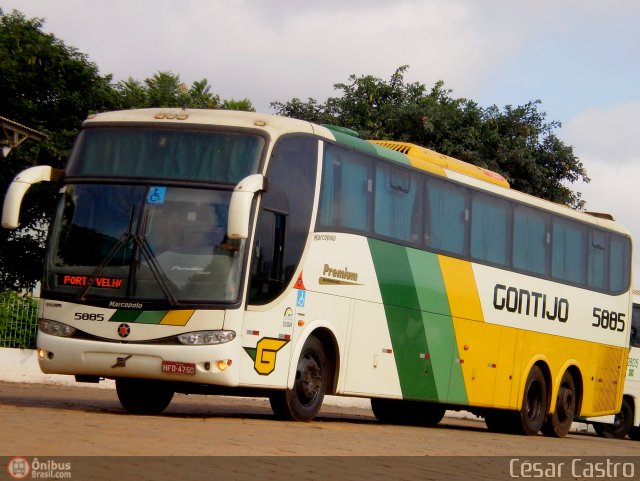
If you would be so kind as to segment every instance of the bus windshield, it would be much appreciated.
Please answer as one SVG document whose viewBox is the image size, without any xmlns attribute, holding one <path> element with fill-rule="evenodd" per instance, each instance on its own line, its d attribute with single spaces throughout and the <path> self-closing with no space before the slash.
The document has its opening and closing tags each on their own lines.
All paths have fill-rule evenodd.
<svg viewBox="0 0 640 481">
<path fill-rule="evenodd" d="M 68 177 L 92 177 L 162 179 L 174 181 L 194 181 L 235 185 L 245 177 L 256 172 L 265 144 L 263 137 L 250 133 L 225 131 L 151 128 L 145 127 L 93 127 L 82 130 L 75 144 L 65 172 Z"/>
<path fill-rule="evenodd" d="M 92 184 L 71 184 L 65 186 L 50 238 L 50 246 L 45 271 L 45 289 L 81 299 L 86 296 L 116 299 L 132 299 L 165 302 L 174 305 L 186 302 L 231 302 L 237 298 L 244 243 L 230 240 L 225 237 L 231 190 L 220 190 L 156 185 L 152 186 Z"/>
</svg>

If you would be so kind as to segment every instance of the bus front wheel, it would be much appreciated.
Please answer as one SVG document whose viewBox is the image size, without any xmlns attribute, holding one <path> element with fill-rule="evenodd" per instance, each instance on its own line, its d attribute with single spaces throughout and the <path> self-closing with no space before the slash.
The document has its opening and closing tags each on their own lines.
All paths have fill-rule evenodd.
<svg viewBox="0 0 640 481">
<path fill-rule="evenodd" d="M 278 418 L 299 421 L 311 421 L 318 413 L 322 405 L 328 381 L 328 364 L 325 352 L 322 344 L 318 338 L 312 336 L 305 342 L 298 361 L 293 389 L 273 392 L 269 397 L 270 402 L 273 412 Z"/>
<path fill-rule="evenodd" d="M 115 381 L 117 394 L 120 402 L 125 410 L 132 414 L 152 415 L 161 413 L 169 404 L 173 398 L 174 392 L 164 383 L 160 381 L 126 378 L 120 378 Z"/>
<path fill-rule="evenodd" d="M 593 424 L 594 429 L 599 436 L 607 438 L 612 438 L 621 439 L 625 438 L 627 434 L 632 434 L 630 433 L 633 423 L 633 409 L 626 398 L 623 398 L 621 409 L 621 411 L 615 415 L 614 424 L 596 423 Z"/>
<path fill-rule="evenodd" d="M 558 437 L 563 437 L 567 435 L 571 427 L 575 413 L 577 400 L 576 395 L 575 382 L 571 373 L 567 370 L 563 375 L 556 399 L 556 406 L 554 412 L 549 414 L 547 421 L 542 425 L 542 431 L 545 436 Z"/>
<path fill-rule="evenodd" d="M 518 414 L 516 429 L 519 433 L 527 435 L 536 435 L 541 429 L 546 416 L 547 400 L 547 388 L 545 378 L 543 373 L 539 366 L 534 365 L 529 373 L 525 386 L 521 408 Z"/>
</svg>

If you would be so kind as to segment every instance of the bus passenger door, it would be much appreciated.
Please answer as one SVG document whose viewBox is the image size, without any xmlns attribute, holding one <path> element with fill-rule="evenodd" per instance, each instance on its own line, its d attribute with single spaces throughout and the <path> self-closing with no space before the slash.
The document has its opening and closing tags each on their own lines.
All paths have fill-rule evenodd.
<svg viewBox="0 0 640 481">
<path fill-rule="evenodd" d="M 249 284 L 247 296 L 247 306 L 244 319 L 242 344 L 249 357 L 245 357 L 241 372 L 241 382 L 254 386 L 286 387 L 291 359 L 296 308 L 301 302 L 300 291 L 294 288 L 296 274 L 309 235 L 317 170 L 318 140 L 308 136 L 291 135 L 281 138 L 275 146 L 267 170 L 268 187 L 262 195 L 251 252 L 252 258 L 249 265 Z"/>
</svg>

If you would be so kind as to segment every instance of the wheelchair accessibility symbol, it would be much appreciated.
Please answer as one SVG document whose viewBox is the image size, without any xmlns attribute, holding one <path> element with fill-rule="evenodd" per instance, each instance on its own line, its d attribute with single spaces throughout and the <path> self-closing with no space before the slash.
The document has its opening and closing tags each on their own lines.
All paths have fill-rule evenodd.
<svg viewBox="0 0 640 481">
<path fill-rule="evenodd" d="M 167 187 L 150 187 L 147 197 L 147 204 L 163 204 L 165 200 L 166 193 Z"/>
<path fill-rule="evenodd" d="M 297 307 L 304 307 L 305 305 L 306 295 L 306 291 L 302 290 L 299 290 L 297 296 Z"/>
</svg>

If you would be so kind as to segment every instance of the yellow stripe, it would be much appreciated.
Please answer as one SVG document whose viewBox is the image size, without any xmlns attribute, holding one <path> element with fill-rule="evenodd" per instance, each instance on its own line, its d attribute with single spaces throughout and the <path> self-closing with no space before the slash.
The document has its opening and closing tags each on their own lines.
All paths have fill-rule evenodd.
<svg viewBox="0 0 640 481">
<path fill-rule="evenodd" d="M 470 262 L 438 255 L 438 257 L 447 295 L 452 317 L 480 321 L 484 321 L 481 305 L 472 266 Z"/>
<path fill-rule="evenodd" d="M 162 325 L 185 326 L 195 311 L 196 310 L 174 310 L 168 312 L 164 317 L 160 323 Z"/>
<path fill-rule="evenodd" d="M 503 408 L 518 409 L 522 406 L 524 386 L 531 366 L 539 360 L 549 368 L 550 411 L 554 411 L 558 391 L 563 374 L 571 365 L 580 372 L 580 379 L 576 379 L 576 387 L 583 386 L 580 416 L 594 416 L 614 413 L 621 403 L 622 390 L 617 389 L 623 383 L 626 372 L 626 349 L 552 335 L 495 325 L 485 322 L 471 262 L 438 256 L 453 321 L 457 350 L 457 358 L 462 370 L 469 405 Z"/>
</svg>

